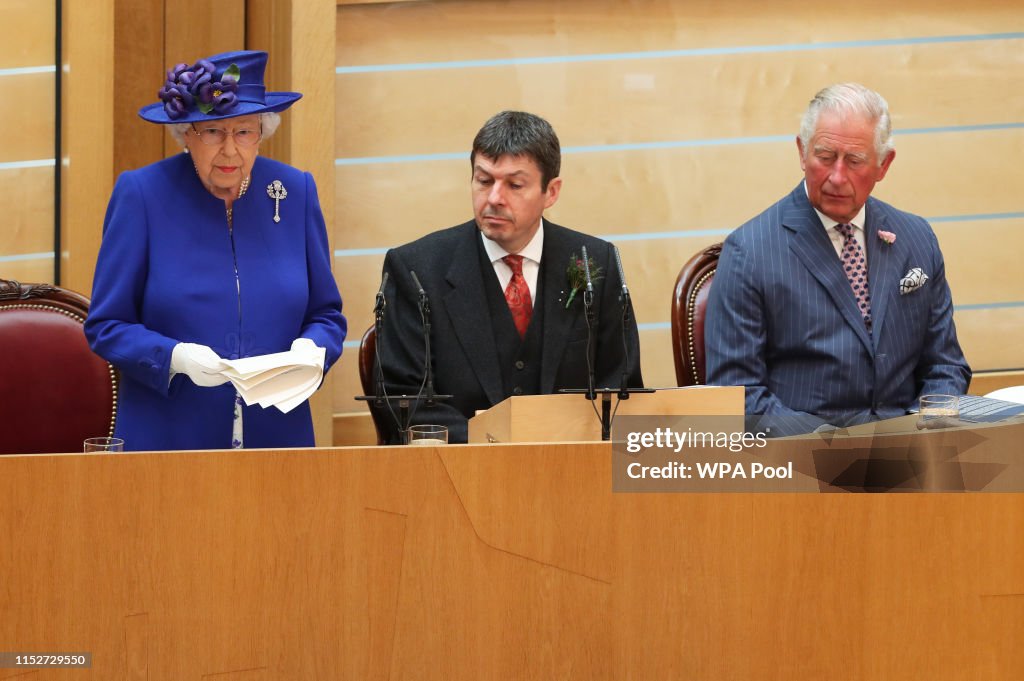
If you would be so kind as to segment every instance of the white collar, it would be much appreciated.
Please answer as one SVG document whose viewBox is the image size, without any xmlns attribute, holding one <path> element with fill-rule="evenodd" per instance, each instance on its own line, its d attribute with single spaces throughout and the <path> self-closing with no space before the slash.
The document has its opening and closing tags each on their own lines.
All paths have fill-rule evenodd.
<svg viewBox="0 0 1024 681">
<path fill-rule="evenodd" d="M 537 231 L 528 244 L 517 254 L 540 265 L 543 250 L 544 232 L 544 222 L 542 217 Z M 497 243 L 488 238 L 480 231 L 480 235 L 486 252 L 492 264 L 510 254 Z"/>
<path fill-rule="evenodd" d="M 824 214 L 812 205 L 826 231 L 833 228 L 839 224 L 845 224 L 837 221 Z M 848 223 L 854 227 L 863 231 L 865 226 L 866 202 L 852 221 Z M 806 183 L 806 179 L 803 184 L 805 190 L 805 194 L 809 197 Z"/>
</svg>

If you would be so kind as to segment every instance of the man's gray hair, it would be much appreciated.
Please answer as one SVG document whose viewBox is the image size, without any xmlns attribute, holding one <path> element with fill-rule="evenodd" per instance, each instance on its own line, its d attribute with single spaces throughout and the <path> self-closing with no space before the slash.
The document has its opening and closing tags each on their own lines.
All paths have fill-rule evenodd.
<svg viewBox="0 0 1024 681">
<path fill-rule="evenodd" d="M 261 141 L 268 139 L 275 133 L 281 121 L 280 115 L 276 112 L 260 113 L 259 116 L 262 133 Z M 166 125 L 171 135 L 182 148 L 186 147 L 185 136 L 192 127 L 192 123 L 176 123 Z"/>
<path fill-rule="evenodd" d="M 542 173 L 541 188 L 546 191 L 550 181 L 560 175 L 560 144 L 557 136 L 551 125 L 544 119 L 531 113 L 516 111 L 503 111 L 487 121 L 474 138 L 471 156 L 471 166 L 475 165 L 475 158 L 478 153 L 495 161 L 503 156 L 526 156 L 533 159 Z"/>
<path fill-rule="evenodd" d="M 875 123 L 874 144 L 879 166 L 894 148 L 891 121 L 887 102 L 880 94 L 862 85 L 855 83 L 843 83 L 829 86 L 818 92 L 810 102 L 802 118 L 799 135 L 803 146 L 805 156 L 811 154 L 810 141 L 816 129 L 819 117 L 822 111 L 834 112 L 841 115 L 854 114 L 862 115 Z"/>
</svg>

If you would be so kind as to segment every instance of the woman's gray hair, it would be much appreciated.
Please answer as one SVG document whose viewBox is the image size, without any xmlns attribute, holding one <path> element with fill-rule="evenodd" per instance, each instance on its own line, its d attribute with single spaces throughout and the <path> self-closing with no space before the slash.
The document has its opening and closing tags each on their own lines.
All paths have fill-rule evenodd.
<svg viewBox="0 0 1024 681">
<path fill-rule="evenodd" d="M 269 139 L 276 131 L 281 121 L 281 117 L 277 112 L 259 113 L 260 122 L 262 133 L 261 141 Z M 192 126 L 192 123 L 177 123 L 166 125 L 171 135 L 182 148 L 186 147 L 185 136 Z"/>
<path fill-rule="evenodd" d="M 821 111 L 835 112 L 843 115 L 853 113 L 862 115 L 875 123 L 874 144 L 879 166 L 894 148 L 891 120 L 886 100 L 876 92 L 862 85 L 855 83 L 843 83 L 829 86 L 818 92 L 810 102 L 802 118 L 799 135 L 806 156 L 811 153 L 810 142 L 816 128 Z"/>
</svg>

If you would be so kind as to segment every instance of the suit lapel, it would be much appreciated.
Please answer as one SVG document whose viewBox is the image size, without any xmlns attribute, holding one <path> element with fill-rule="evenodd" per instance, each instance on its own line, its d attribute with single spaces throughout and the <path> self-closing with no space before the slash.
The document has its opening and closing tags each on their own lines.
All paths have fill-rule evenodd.
<svg viewBox="0 0 1024 681">
<path fill-rule="evenodd" d="M 485 291 L 481 281 L 481 268 L 479 234 L 475 222 L 466 224 L 466 234 L 452 255 L 452 262 L 445 279 L 452 288 L 444 295 L 445 307 L 456 336 L 471 367 L 490 401 L 495 404 L 503 399 L 502 380 Z"/>
<path fill-rule="evenodd" d="M 541 368 L 541 393 L 546 394 L 554 392 L 554 386 L 573 322 L 583 309 L 582 295 L 578 294 L 569 309 L 565 308 L 569 287 L 566 272 L 574 247 L 578 256 L 582 244 L 569 244 L 562 228 L 549 222 L 545 222 L 544 243 L 542 259 L 544 326 Z"/>
<path fill-rule="evenodd" d="M 873 335 L 876 346 L 881 335 L 889 301 L 898 285 L 898 274 L 899 256 L 896 248 L 902 248 L 902 243 L 885 244 L 878 236 L 878 230 L 886 230 L 886 215 L 875 201 L 869 199 L 867 206 L 865 232 L 869 273 L 869 286 L 873 323 Z"/>
<path fill-rule="evenodd" d="M 790 248 L 814 278 L 824 287 L 844 318 L 868 350 L 872 351 L 872 343 L 841 263 L 829 238 L 819 218 L 808 200 L 802 182 L 792 193 L 783 208 L 782 223 L 791 233 L 789 244 Z"/>
</svg>

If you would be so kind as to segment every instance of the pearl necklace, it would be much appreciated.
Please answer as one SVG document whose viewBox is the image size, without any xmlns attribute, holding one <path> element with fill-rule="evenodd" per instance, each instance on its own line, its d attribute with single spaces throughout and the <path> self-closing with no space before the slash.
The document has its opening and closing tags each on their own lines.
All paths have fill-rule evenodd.
<svg viewBox="0 0 1024 681">
<path fill-rule="evenodd" d="M 238 199 L 240 199 L 246 192 L 250 183 L 251 177 L 245 177 L 241 183 L 239 188 Z M 229 224 L 232 223 L 233 213 L 233 206 L 226 206 L 226 213 Z"/>
</svg>

